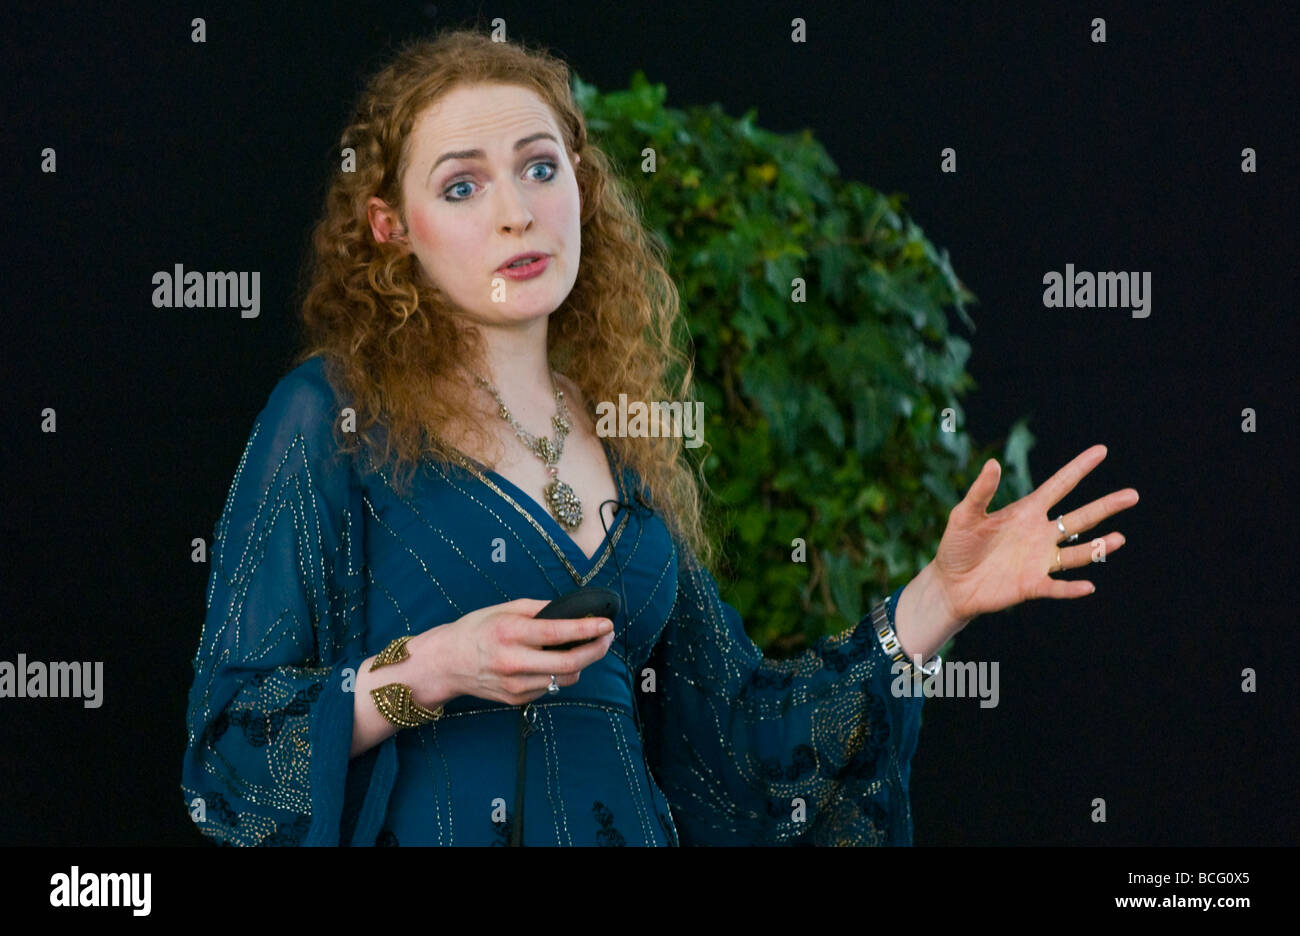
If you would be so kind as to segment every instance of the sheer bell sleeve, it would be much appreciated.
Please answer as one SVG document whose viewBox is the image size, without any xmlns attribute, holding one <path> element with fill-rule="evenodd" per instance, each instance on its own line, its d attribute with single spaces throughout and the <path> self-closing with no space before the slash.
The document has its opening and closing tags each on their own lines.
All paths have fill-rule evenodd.
<svg viewBox="0 0 1300 936">
<path fill-rule="evenodd" d="M 688 552 L 679 572 L 677 602 L 647 665 L 655 669 L 655 692 L 641 691 L 648 761 L 668 801 L 682 845 L 911 845 L 912 827 L 908 789 L 911 759 L 917 745 L 923 697 L 895 697 L 891 692 L 891 663 L 872 628 L 869 615 L 848 631 L 822 639 L 800 656 L 786 661 L 768 660 L 747 635 L 737 609 L 721 600 L 715 579 Z M 890 599 L 890 623 L 902 590 L 900 586 Z"/>
<path fill-rule="evenodd" d="M 206 610 L 187 708 L 187 744 L 180 781 L 187 810 L 204 836 L 223 845 L 309 845 L 374 844 L 395 773 L 396 753 L 392 738 L 349 763 L 354 715 L 352 679 L 363 659 L 364 599 L 361 491 L 348 459 L 339 454 L 331 432 L 338 411 L 333 392 L 319 368 L 301 367 L 280 381 L 256 420 L 214 533 Z"/>
</svg>

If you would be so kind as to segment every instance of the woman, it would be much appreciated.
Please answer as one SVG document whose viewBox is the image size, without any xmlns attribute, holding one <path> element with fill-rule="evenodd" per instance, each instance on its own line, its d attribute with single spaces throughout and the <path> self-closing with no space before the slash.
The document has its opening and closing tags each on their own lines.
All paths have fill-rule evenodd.
<svg viewBox="0 0 1300 936">
<path fill-rule="evenodd" d="M 1028 498 L 986 516 L 1000 473 L 991 459 L 951 516 L 935 560 L 854 627 L 788 662 L 765 661 L 712 578 L 696 487 L 677 438 L 599 438 L 592 413 L 599 400 L 691 400 L 690 363 L 676 388 L 667 384 L 679 303 L 662 261 L 570 96 L 567 69 L 549 56 L 464 31 L 408 46 L 370 82 L 342 138 L 343 160 L 315 234 L 311 288 L 303 304 L 306 346 L 257 419 L 216 530 L 206 619 L 195 664 L 182 783 L 187 808 L 205 836 L 221 844 L 911 844 L 908 781 L 923 699 L 890 692 L 897 671 L 922 663 L 974 617 L 1035 597 L 1080 598 L 1092 587 L 1047 576 L 1088 562 L 1094 546 L 1057 546 L 1138 500 L 1129 488 L 1051 522 L 1046 512 L 1105 456 L 1101 445 L 1086 450 Z M 612 586 L 626 601 L 614 619 L 536 620 L 547 601 L 587 585 Z M 1124 541 L 1113 532 L 1102 541 L 1111 553 Z"/>
</svg>

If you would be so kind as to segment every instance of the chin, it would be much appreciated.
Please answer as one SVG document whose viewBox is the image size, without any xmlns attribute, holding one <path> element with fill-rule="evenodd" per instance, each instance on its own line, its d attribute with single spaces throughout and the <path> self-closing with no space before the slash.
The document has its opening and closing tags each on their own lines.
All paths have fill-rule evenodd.
<svg viewBox="0 0 1300 936">
<path fill-rule="evenodd" d="M 540 304 L 529 303 L 527 307 L 513 308 L 510 302 L 494 305 L 494 306 L 484 314 L 475 317 L 483 324 L 494 325 L 508 325 L 521 326 L 540 319 L 547 319 L 561 304 L 548 302 Z"/>
</svg>

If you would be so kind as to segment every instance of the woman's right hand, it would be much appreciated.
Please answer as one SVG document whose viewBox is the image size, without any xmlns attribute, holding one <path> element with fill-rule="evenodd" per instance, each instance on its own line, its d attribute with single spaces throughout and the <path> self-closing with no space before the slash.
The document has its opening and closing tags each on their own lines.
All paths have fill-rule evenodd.
<svg viewBox="0 0 1300 936">
<path fill-rule="evenodd" d="M 430 708 L 461 694 L 516 705 L 524 704 L 545 695 L 553 673 L 558 686 L 575 685 L 581 670 L 603 657 L 613 642 L 613 624 L 606 618 L 557 619 L 539 620 L 533 616 L 550 602 L 524 598 L 471 611 L 457 620 L 425 631 L 407 643 L 412 656 L 420 662 L 420 677 L 411 686 L 415 701 Z M 595 637 L 586 644 L 563 651 L 541 648 Z"/>
</svg>

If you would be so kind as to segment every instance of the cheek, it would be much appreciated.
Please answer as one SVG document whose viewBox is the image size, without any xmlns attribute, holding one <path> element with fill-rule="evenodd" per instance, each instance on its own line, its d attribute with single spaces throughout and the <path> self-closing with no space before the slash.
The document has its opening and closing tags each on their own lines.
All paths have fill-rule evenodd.
<svg viewBox="0 0 1300 936">
<path fill-rule="evenodd" d="M 420 241 L 431 246 L 437 246 L 438 239 L 435 227 L 429 215 L 424 208 L 412 207 L 409 212 L 410 225 L 413 233 Z"/>
<path fill-rule="evenodd" d="M 571 189 L 561 191 L 553 198 L 544 203 L 538 213 L 538 219 L 542 221 L 556 232 L 570 232 L 580 224 L 581 212 L 581 197 L 575 183 Z"/>
</svg>

